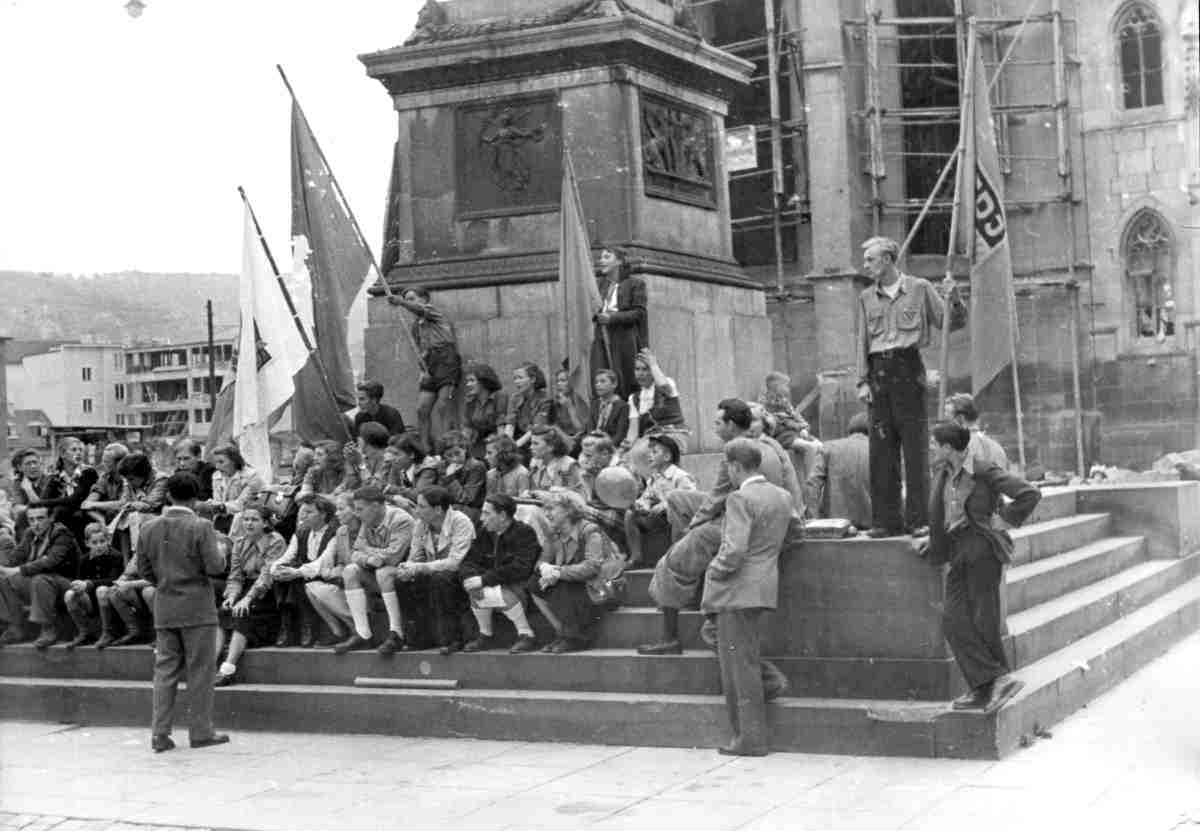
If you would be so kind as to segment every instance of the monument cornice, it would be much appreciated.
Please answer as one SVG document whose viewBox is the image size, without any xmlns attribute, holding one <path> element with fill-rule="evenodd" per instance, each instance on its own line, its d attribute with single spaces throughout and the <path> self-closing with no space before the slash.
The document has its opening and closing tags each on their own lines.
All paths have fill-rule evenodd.
<svg viewBox="0 0 1200 831">
<path fill-rule="evenodd" d="M 396 48 L 358 56 L 369 76 L 380 80 L 393 96 L 458 87 L 592 67 L 623 64 L 688 81 L 688 85 L 698 87 L 726 99 L 749 80 L 754 64 L 707 44 L 684 31 L 638 16 L 629 15 L 581 20 L 552 26 Z"/>
</svg>

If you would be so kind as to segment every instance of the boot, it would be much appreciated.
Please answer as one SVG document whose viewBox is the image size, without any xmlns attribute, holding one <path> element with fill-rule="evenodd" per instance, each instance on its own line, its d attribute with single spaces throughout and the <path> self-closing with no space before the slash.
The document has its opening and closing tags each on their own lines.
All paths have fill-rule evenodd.
<svg viewBox="0 0 1200 831">
<path fill-rule="evenodd" d="M 8 645 L 21 643 L 29 639 L 27 634 L 25 624 L 15 621 L 10 623 L 6 630 L 0 636 L 0 647 Z"/>
<path fill-rule="evenodd" d="M 113 620 L 115 614 L 111 606 L 108 602 L 97 602 L 100 620 L 100 635 L 95 645 L 97 649 L 102 650 L 110 646 L 114 642 L 115 638 L 112 633 L 113 629 Z"/>
<path fill-rule="evenodd" d="M 55 625 L 51 624 L 43 624 L 39 636 L 34 642 L 35 649 L 42 650 L 46 649 L 58 641 L 58 634 Z"/>
<path fill-rule="evenodd" d="M 317 632 L 317 628 L 313 620 L 309 617 L 304 617 L 301 624 L 300 637 L 300 646 L 304 648 L 311 648 L 316 644 Z"/>
<path fill-rule="evenodd" d="M 662 608 L 663 634 L 662 638 L 658 643 L 640 645 L 637 649 L 638 654 L 645 655 L 669 655 L 682 654 L 682 647 L 679 637 L 679 610 L 672 608 Z"/>
<path fill-rule="evenodd" d="M 281 648 L 291 646 L 293 642 L 293 629 L 292 622 L 294 618 L 294 612 L 290 609 L 285 609 L 280 611 L 280 626 L 278 635 L 275 641 L 275 646 Z"/>
</svg>

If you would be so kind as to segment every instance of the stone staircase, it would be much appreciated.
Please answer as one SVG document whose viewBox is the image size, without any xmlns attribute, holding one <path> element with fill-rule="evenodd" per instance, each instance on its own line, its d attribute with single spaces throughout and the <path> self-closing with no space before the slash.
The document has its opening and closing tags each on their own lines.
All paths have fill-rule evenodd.
<svg viewBox="0 0 1200 831">
<path fill-rule="evenodd" d="M 1028 526 L 1014 532 L 1015 559 L 1007 574 L 1008 654 L 1026 688 L 999 712 L 988 715 L 950 710 L 947 702 L 963 688 L 940 634 L 940 574 L 913 553 L 909 540 L 810 542 L 786 552 L 781 583 L 787 602 L 776 615 L 766 649 L 793 683 L 791 693 L 770 706 L 773 746 L 780 751 L 991 758 L 1010 752 L 1035 731 L 1054 724 L 1158 655 L 1200 624 L 1200 554 L 1133 532 L 1129 512 L 1092 509 L 1073 489 L 1048 492 Z M 726 721 L 715 656 L 699 641 L 700 612 L 682 613 L 683 656 L 639 657 L 633 648 L 658 636 L 660 622 L 647 594 L 650 571 L 631 572 L 629 605 L 608 615 L 592 651 L 561 656 L 494 651 L 475 654 L 402 653 L 385 659 L 371 652 L 337 656 L 328 650 L 254 649 L 243 658 L 239 685 L 217 692 L 218 723 L 225 727 L 701 747 L 722 743 Z M 22 645 L 0 650 L 0 716 L 104 724 L 145 724 L 150 712 L 152 653 L 148 646 L 68 652 L 59 645 L 42 654 Z M 355 679 L 388 679 L 407 688 L 358 685 Z"/>
</svg>

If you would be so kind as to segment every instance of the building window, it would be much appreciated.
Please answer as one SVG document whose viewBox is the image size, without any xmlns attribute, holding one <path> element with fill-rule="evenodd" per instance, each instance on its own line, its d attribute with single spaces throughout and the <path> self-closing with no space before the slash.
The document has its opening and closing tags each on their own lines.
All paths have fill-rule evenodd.
<svg viewBox="0 0 1200 831">
<path fill-rule="evenodd" d="M 1127 9 L 1117 22 L 1117 34 L 1124 109 L 1136 109 L 1163 104 L 1162 49 L 1161 29 L 1155 15 L 1146 6 L 1135 4 Z"/>
<path fill-rule="evenodd" d="M 115 400 L 120 401 L 125 401 L 125 384 L 116 384 L 114 387 Z"/>
<path fill-rule="evenodd" d="M 123 426 L 125 422 L 124 420 L 125 418 L 124 414 L 119 413 L 115 415 L 115 424 Z"/>
<path fill-rule="evenodd" d="M 121 371 L 124 365 L 124 356 L 119 352 L 113 354 L 113 367 L 114 371 L 119 372 Z"/>
<path fill-rule="evenodd" d="M 1142 210 L 1131 220 L 1124 237 L 1123 254 L 1129 289 L 1133 298 L 1135 336 L 1140 339 L 1151 338 L 1161 341 L 1175 333 L 1175 303 L 1173 295 L 1172 262 L 1172 235 L 1169 227 L 1161 215 L 1151 210 Z"/>
<path fill-rule="evenodd" d="M 86 414 L 91 414 L 93 411 L 93 400 L 90 398 L 83 398 L 82 401 L 82 412 Z"/>
<path fill-rule="evenodd" d="M 82 376 L 82 381 L 88 382 L 92 381 L 92 367 L 83 367 L 81 372 Z"/>
</svg>

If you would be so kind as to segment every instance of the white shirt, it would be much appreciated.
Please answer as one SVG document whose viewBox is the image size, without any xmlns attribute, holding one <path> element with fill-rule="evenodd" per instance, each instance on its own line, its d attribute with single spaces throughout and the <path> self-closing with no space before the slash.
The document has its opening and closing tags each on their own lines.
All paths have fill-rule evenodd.
<svg viewBox="0 0 1200 831">
<path fill-rule="evenodd" d="M 603 303 L 602 312 L 606 314 L 610 314 L 618 311 L 617 299 L 618 287 L 619 283 L 613 282 L 610 286 Z"/>
<path fill-rule="evenodd" d="M 747 485 L 760 481 L 767 481 L 764 475 L 759 474 L 755 474 L 744 480 L 739 487 L 739 491 L 746 489 Z"/>
<path fill-rule="evenodd" d="M 888 297 L 894 300 L 897 296 L 900 290 L 901 280 L 896 280 L 890 285 L 885 286 L 881 285 L 880 287 Z"/>
</svg>

